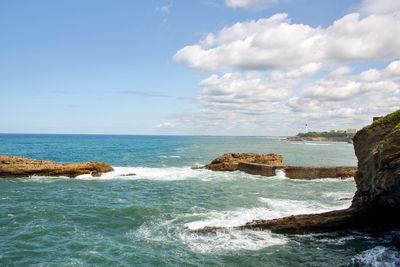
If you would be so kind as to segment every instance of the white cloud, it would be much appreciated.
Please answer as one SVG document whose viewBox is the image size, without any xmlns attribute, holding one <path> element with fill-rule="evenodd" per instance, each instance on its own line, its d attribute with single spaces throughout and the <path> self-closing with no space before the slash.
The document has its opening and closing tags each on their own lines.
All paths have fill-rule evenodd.
<svg viewBox="0 0 400 267">
<path fill-rule="evenodd" d="M 348 100 L 360 95 L 373 94 L 394 94 L 400 96 L 400 88 L 396 79 L 400 78 L 400 61 L 393 61 L 383 70 L 370 69 L 363 72 L 358 75 L 342 76 L 349 72 L 342 72 L 342 75 L 338 75 L 338 70 L 333 71 L 334 75 L 330 74 L 320 80 L 311 82 L 305 85 L 302 92 L 302 96 L 323 101 L 339 101 Z"/>
<path fill-rule="evenodd" d="M 391 62 L 385 69 L 369 69 L 358 74 L 352 74 L 350 69 L 345 66 L 336 69 L 315 81 L 311 79 L 312 75 L 319 70 L 320 65 L 308 65 L 286 71 L 270 71 L 267 75 L 257 72 L 244 75 L 240 73 L 229 73 L 222 75 L 212 75 L 198 83 L 202 88 L 197 97 L 202 109 L 193 114 L 186 114 L 174 121 L 174 125 L 192 134 L 225 134 L 242 135 L 295 134 L 303 129 L 305 121 L 309 124 L 312 130 L 322 130 L 354 128 L 359 128 L 371 122 L 372 117 L 378 115 L 384 115 L 400 108 L 400 60 Z"/>
<path fill-rule="evenodd" d="M 313 130 L 359 128 L 371 122 L 373 116 L 384 115 L 400 108 L 400 59 L 400 15 L 399 2 L 383 0 L 381 6 L 375 5 L 378 1 L 364 0 L 360 6 L 360 13 L 349 14 L 337 20 L 327 27 L 313 27 L 308 25 L 292 23 L 286 14 L 276 14 L 268 18 L 236 23 L 215 33 L 210 33 L 199 43 L 181 48 L 174 56 L 174 62 L 183 62 L 189 67 L 207 71 L 226 72 L 219 75 L 213 74 L 199 83 L 201 89 L 196 98 L 201 106 L 200 110 L 194 114 L 185 114 L 173 123 L 178 127 L 187 129 L 187 133 L 208 134 L 262 135 L 269 134 L 295 134 L 304 127 L 306 121 Z M 263 1 L 230 0 L 225 3 L 233 7 L 250 7 Z M 372 61 L 386 61 L 393 60 L 383 69 L 365 68 Z M 355 72 L 360 66 L 366 70 L 362 72 Z"/>
<path fill-rule="evenodd" d="M 162 12 L 164 13 L 168 13 L 172 7 L 173 6 L 173 2 L 170 2 L 170 3 L 164 6 L 158 7 L 156 7 L 156 11 Z"/>
<path fill-rule="evenodd" d="M 203 80 L 198 84 L 203 88 L 200 92 L 197 98 L 203 105 L 221 108 L 227 107 L 232 108 L 234 107 L 241 110 L 245 110 L 253 106 L 252 114 L 257 110 L 262 110 L 270 102 L 275 102 L 280 101 L 290 96 L 292 88 L 298 84 L 305 78 L 310 76 L 319 70 L 320 66 L 319 64 L 312 63 L 296 69 L 291 70 L 287 72 L 275 71 L 271 72 L 268 77 L 255 72 L 247 74 L 244 78 L 241 73 L 228 73 L 221 76 L 213 75 Z"/>
<path fill-rule="evenodd" d="M 291 23 L 286 14 L 277 14 L 269 18 L 236 23 L 230 27 L 223 28 L 218 34 L 209 33 L 206 38 L 195 45 L 187 46 L 179 50 L 174 56 L 174 61 L 187 63 L 188 67 L 211 71 L 221 69 L 264 70 L 299 66 L 314 62 L 327 63 L 343 63 L 356 61 L 380 60 L 400 57 L 400 13 L 396 13 L 381 15 L 373 15 L 363 18 L 357 12 L 345 16 L 326 28 L 318 27 L 314 28 L 308 25 Z"/>
<path fill-rule="evenodd" d="M 270 6 L 270 5 L 275 3 L 279 1 L 277 0 L 226 0 L 225 2 L 227 6 L 235 8 L 262 8 Z"/>
<path fill-rule="evenodd" d="M 155 127 L 158 128 L 171 128 L 175 126 L 173 123 L 169 122 L 166 122 L 159 124 Z"/>
<path fill-rule="evenodd" d="M 345 75 L 349 72 L 344 73 L 343 76 L 338 75 L 332 76 L 331 73 L 316 81 L 309 82 L 304 85 L 299 96 L 292 97 L 288 100 L 287 104 L 293 113 L 293 117 L 302 117 L 309 120 L 314 121 L 321 125 L 324 123 L 323 120 L 334 121 L 352 122 L 355 128 L 370 123 L 372 116 L 380 115 L 384 115 L 400 108 L 400 95 L 399 72 L 400 61 L 393 61 L 384 69 L 380 70 L 374 69 L 370 69 L 355 75 Z"/>
<path fill-rule="evenodd" d="M 323 79 L 323 80 L 315 82 L 311 85 L 306 88 L 303 92 L 303 96 L 309 97 L 310 98 L 322 100 L 339 101 L 348 99 L 360 93 L 361 89 L 361 84 L 357 82 L 348 80 L 329 80 Z"/>
<path fill-rule="evenodd" d="M 398 0 L 363 0 L 360 7 L 360 11 L 363 13 L 368 14 L 380 14 L 391 13 L 395 11 L 399 11 L 400 9 L 400 1 Z"/>
</svg>

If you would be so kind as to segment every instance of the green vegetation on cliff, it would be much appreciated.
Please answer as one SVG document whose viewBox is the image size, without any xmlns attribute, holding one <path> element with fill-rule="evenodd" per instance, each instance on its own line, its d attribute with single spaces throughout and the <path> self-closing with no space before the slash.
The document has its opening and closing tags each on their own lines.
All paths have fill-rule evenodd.
<svg viewBox="0 0 400 267">
<path fill-rule="evenodd" d="M 338 132 L 309 132 L 305 133 L 301 133 L 297 134 L 297 137 L 305 138 L 306 137 L 316 137 L 333 138 L 331 139 L 340 138 L 352 139 L 354 137 L 354 133 L 350 133 L 342 132 L 344 133 Z"/>
<path fill-rule="evenodd" d="M 368 129 L 371 129 L 377 126 L 381 125 L 395 121 L 400 121 L 400 109 L 396 111 L 387 115 L 386 116 L 375 121 L 371 124 L 366 126 L 360 130 L 354 135 L 357 136 L 363 132 Z M 400 126 L 399 123 L 393 130 L 393 131 L 397 130 Z"/>
</svg>

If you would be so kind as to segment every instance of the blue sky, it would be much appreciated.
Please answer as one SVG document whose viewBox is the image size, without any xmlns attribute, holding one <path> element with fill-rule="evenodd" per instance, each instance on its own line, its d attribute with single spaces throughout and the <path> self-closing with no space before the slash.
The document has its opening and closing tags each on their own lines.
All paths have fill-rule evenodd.
<svg viewBox="0 0 400 267">
<path fill-rule="evenodd" d="M 400 48 L 400 6 L 398 0 L 364 1 L 334 0 L 226 0 L 71 1 L 37 1 L 2 0 L 0 6 L 0 132 L 9 133 L 185 134 L 248 135 L 292 135 L 302 130 L 306 122 L 312 130 L 358 128 L 369 123 L 371 116 L 384 114 L 399 109 Z"/>
</svg>

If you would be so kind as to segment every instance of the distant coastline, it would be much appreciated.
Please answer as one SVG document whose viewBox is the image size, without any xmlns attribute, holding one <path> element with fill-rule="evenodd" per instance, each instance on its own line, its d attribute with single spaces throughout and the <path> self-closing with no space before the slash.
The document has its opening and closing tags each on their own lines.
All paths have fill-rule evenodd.
<svg viewBox="0 0 400 267">
<path fill-rule="evenodd" d="M 344 131 L 333 131 L 329 132 L 314 132 L 300 133 L 295 136 L 286 138 L 283 140 L 290 141 L 320 141 L 339 142 L 345 142 L 352 143 L 352 140 L 355 134 L 355 131 L 350 132 Z"/>
</svg>

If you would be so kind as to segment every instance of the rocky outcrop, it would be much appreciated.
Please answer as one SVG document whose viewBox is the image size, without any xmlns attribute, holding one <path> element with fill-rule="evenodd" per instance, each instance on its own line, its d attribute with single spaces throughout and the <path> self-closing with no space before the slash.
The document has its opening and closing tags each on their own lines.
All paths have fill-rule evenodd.
<svg viewBox="0 0 400 267">
<path fill-rule="evenodd" d="M 238 166 L 238 170 L 251 174 L 257 175 L 268 176 L 276 176 L 276 170 L 284 170 L 286 177 L 296 179 L 304 179 L 308 180 L 312 179 L 329 178 L 345 178 L 354 177 L 357 171 L 357 167 L 347 166 L 307 166 L 285 165 L 270 165 L 250 163 L 245 163 L 241 162 Z"/>
<path fill-rule="evenodd" d="M 92 176 L 99 176 L 105 172 L 113 171 L 113 168 L 104 162 L 95 162 L 73 163 L 69 164 L 63 163 L 59 163 L 52 161 L 46 161 L 14 156 L 0 155 L 0 178 L 30 177 L 31 176 L 65 176 L 73 178 L 83 174 L 92 174 Z"/>
<path fill-rule="evenodd" d="M 376 209 L 387 208 L 395 208 L 398 212 L 400 209 L 400 109 L 398 111 L 376 121 L 371 125 L 366 127 L 357 133 L 354 139 L 355 152 L 358 159 L 359 170 L 355 178 L 357 189 L 351 206 L 360 208 L 364 207 L 368 207 Z"/>
<path fill-rule="evenodd" d="M 259 220 L 251 222 L 236 228 L 241 229 L 265 229 L 281 233 L 296 233 L 300 234 L 304 233 L 332 231 L 352 228 L 377 227 L 400 227 L 400 216 L 398 216 L 400 209 L 400 110 L 395 112 L 375 121 L 370 125 L 359 131 L 354 138 L 354 146 L 356 155 L 358 159 L 358 170 L 355 176 L 355 181 L 357 186 L 357 190 L 353 198 L 351 206 L 347 209 L 328 212 L 319 214 L 299 215 L 286 217 L 273 220 Z M 198 232 L 206 232 L 219 230 L 223 228 L 208 227 L 198 230 Z"/>
<path fill-rule="evenodd" d="M 292 137 L 288 137 L 283 140 L 288 141 L 306 141 L 323 142 L 348 142 L 351 140 L 350 138 L 346 136 L 340 137 L 301 137 L 296 136 Z"/>
<path fill-rule="evenodd" d="M 281 155 L 273 154 L 246 153 L 227 153 L 210 162 L 212 163 L 199 168 L 203 168 L 215 171 L 234 171 L 238 169 L 239 163 L 243 162 L 252 163 L 256 163 L 272 165 L 283 165 L 283 158 Z"/>
</svg>

